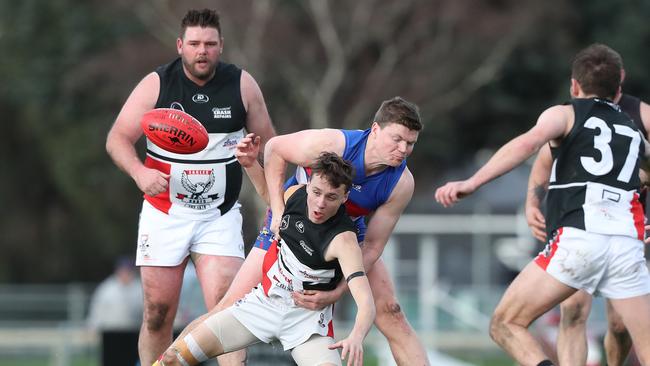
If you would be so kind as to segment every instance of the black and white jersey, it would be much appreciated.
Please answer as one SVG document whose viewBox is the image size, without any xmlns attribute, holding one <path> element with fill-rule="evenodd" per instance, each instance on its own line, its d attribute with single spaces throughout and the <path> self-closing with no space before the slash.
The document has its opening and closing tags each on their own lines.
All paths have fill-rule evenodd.
<svg viewBox="0 0 650 366">
<path fill-rule="evenodd" d="M 547 210 L 547 228 L 551 238 L 553 232 L 561 227 L 572 227 L 599 234 L 620 235 L 643 238 L 643 213 L 639 198 L 639 158 L 643 153 L 642 137 L 639 129 L 629 116 L 622 112 L 618 105 L 604 99 L 592 98 L 571 100 L 575 115 L 574 126 L 558 147 L 550 147 L 554 161 L 550 179 Z"/>
<path fill-rule="evenodd" d="M 147 139 L 147 154 L 145 165 L 171 175 L 169 190 L 154 197 L 145 195 L 145 199 L 158 209 L 166 213 L 201 220 L 208 220 L 226 213 L 237 203 L 242 181 L 242 170 L 234 154 L 237 143 L 244 136 L 247 114 L 242 100 L 240 87 L 241 69 L 233 65 L 220 62 L 217 66 L 215 76 L 203 86 L 197 85 L 186 76 L 180 58 L 171 63 L 160 67 L 156 71 L 160 78 L 160 92 L 155 108 L 171 108 L 185 111 L 203 124 L 209 135 L 208 145 L 203 151 L 192 154 L 177 154 L 162 150 Z"/>
<path fill-rule="evenodd" d="M 622 94 L 620 99 L 617 104 L 620 106 L 621 110 L 631 118 L 635 124 L 642 134 L 646 137 L 648 136 L 640 114 L 640 104 L 641 102 L 639 98 L 626 94 Z"/>
<path fill-rule="evenodd" d="M 294 192 L 287 201 L 280 226 L 281 242 L 272 244 L 267 253 L 264 260 L 262 286 L 267 296 L 278 296 L 290 299 L 290 292 L 306 289 L 333 290 L 342 278 L 342 273 L 338 260 L 326 261 L 324 255 L 331 242 L 338 234 L 348 231 L 355 233 L 356 227 L 345 211 L 345 205 L 341 206 L 335 215 L 321 224 L 314 224 L 308 219 L 306 186 L 303 186 Z"/>
</svg>

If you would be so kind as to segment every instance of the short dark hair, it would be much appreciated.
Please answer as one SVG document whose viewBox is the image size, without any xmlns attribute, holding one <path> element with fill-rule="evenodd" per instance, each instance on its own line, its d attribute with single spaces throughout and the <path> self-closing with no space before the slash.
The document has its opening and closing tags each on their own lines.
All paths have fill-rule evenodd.
<svg viewBox="0 0 650 366">
<path fill-rule="evenodd" d="M 423 127 L 419 113 L 419 109 L 416 104 L 407 101 L 401 97 L 397 96 L 391 99 L 383 101 L 374 118 L 374 122 L 378 123 L 382 128 L 389 123 L 396 123 L 407 127 L 409 130 L 420 131 Z"/>
<path fill-rule="evenodd" d="M 572 78 L 576 80 L 585 94 L 593 94 L 602 98 L 614 98 L 618 91 L 621 83 L 621 72 L 623 68 L 623 61 L 619 53 L 606 45 L 605 44 L 593 44 L 579 52 L 575 57 L 572 64 Z"/>
<path fill-rule="evenodd" d="M 208 9 L 198 10 L 194 9 L 190 9 L 183 18 L 181 22 L 181 30 L 180 37 L 183 38 L 185 34 L 187 27 L 192 27 L 199 26 L 204 28 L 208 27 L 215 28 L 218 30 L 220 36 L 222 36 L 219 14 L 214 10 Z"/>
<path fill-rule="evenodd" d="M 351 164 L 333 152 L 322 152 L 311 167 L 312 172 L 311 176 L 317 174 L 326 180 L 332 187 L 337 188 L 343 184 L 345 187 L 345 192 L 349 191 L 353 179 L 354 169 Z"/>
</svg>

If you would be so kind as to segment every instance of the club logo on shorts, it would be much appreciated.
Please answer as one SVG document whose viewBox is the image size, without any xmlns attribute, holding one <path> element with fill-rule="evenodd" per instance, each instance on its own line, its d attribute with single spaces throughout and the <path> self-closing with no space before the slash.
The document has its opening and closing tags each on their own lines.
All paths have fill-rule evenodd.
<svg viewBox="0 0 650 366">
<path fill-rule="evenodd" d="M 318 323 L 321 328 L 325 328 L 326 327 L 324 319 L 324 313 L 320 313 L 319 319 Z"/>
<path fill-rule="evenodd" d="M 148 243 L 149 234 L 141 234 L 138 246 L 139 251 L 143 254 L 143 258 L 145 259 L 149 259 L 150 257 L 148 251 L 149 253 L 150 246 Z"/>
<path fill-rule="evenodd" d="M 286 230 L 288 227 L 289 223 L 290 215 L 285 215 L 284 217 L 283 215 L 280 226 L 280 230 Z"/>
<path fill-rule="evenodd" d="M 297 221 L 295 224 L 296 229 L 301 233 L 301 234 L 304 233 L 304 229 L 305 231 L 304 225 L 302 221 Z"/>
</svg>

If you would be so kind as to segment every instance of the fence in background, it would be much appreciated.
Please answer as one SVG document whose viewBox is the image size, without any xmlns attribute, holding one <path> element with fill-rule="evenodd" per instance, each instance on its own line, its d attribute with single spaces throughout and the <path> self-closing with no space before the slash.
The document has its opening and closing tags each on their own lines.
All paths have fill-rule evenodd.
<svg viewBox="0 0 650 366">
<path fill-rule="evenodd" d="M 401 305 L 428 348 L 446 351 L 492 351 L 496 349 L 487 332 L 490 314 L 503 292 L 504 283 L 518 266 L 530 259 L 535 245 L 530 238 L 522 215 L 502 215 L 477 214 L 473 215 L 403 215 L 400 220 L 382 257 L 394 279 Z M 69 366 L 73 358 L 98 359 L 98 335 L 83 325 L 92 286 L 83 284 L 72 284 L 64 286 L 22 286 L 0 285 L 0 360 L 27 354 L 45 356 L 51 366 Z M 350 326 L 354 306 L 349 297 L 343 300 L 337 311 L 342 319 L 338 324 L 339 334 L 344 334 Z M 385 339 L 374 329 L 368 337 L 368 346 L 378 350 L 385 350 Z"/>
</svg>

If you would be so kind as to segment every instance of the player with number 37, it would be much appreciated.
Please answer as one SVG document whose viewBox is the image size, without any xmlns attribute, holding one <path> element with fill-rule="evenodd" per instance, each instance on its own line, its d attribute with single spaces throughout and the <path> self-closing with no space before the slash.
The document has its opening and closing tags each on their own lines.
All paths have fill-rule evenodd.
<svg viewBox="0 0 650 366">
<path fill-rule="evenodd" d="M 639 197 L 640 180 L 637 174 L 641 161 L 650 150 L 633 121 L 612 101 L 619 91 L 622 71 L 621 56 L 603 44 L 595 44 L 579 52 L 573 61 L 570 92 L 573 99 L 568 103 L 551 107 L 542 113 L 533 128 L 502 146 L 486 164 L 467 180 L 448 183 L 436 191 L 435 199 L 447 208 L 488 182 L 508 172 L 529 158 L 544 144 L 549 143 L 554 160 L 549 183 L 546 220 L 548 238 L 552 238 L 542 252 L 522 270 L 506 291 L 493 315 L 490 327 L 490 336 L 521 365 L 548 366 L 553 365 L 527 329 L 535 319 L 578 290 L 607 297 L 621 316 L 631 336 L 638 355 L 644 365 L 650 365 L 650 279 L 644 256 L 644 217 Z"/>
</svg>

